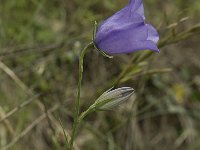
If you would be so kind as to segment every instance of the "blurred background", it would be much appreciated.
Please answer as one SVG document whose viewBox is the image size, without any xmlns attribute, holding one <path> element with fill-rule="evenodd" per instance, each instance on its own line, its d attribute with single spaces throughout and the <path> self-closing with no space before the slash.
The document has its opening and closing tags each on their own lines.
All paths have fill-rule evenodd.
<svg viewBox="0 0 200 150">
<path fill-rule="evenodd" d="M 160 53 L 151 53 L 147 51 L 142 51 L 126 55 L 118 55 L 111 59 L 105 58 L 92 48 L 85 56 L 83 84 L 81 96 L 81 111 L 86 110 L 99 95 L 114 85 L 117 87 L 130 86 L 135 89 L 135 95 L 127 102 L 113 110 L 96 112 L 86 117 L 80 127 L 74 146 L 74 150 L 200 150 L 200 35 L 200 0 L 144 0 L 146 19 L 158 29 L 160 34 Z M 129 0 L 11 0 L 0 0 L 0 150 L 62 150 L 67 148 L 60 120 L 67 135 L 71 133 L 71 128 L 73 121 L 73 109 L 78 76 L 78 60 L 81 49 L 91 41 L 94 21 L 100 23 L 127 4 Z"/>
</svg>

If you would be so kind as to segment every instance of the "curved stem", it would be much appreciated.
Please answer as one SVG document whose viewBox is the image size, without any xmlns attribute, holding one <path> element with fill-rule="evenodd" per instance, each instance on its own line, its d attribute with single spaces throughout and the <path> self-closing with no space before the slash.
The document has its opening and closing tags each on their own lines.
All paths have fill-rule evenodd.
<svg viewBox="0 0 200 150">
<path fill-rule="evenodd" d="M 82 81 L 83 67 L 83 60 L 86 53 L 88 49 L 88 47 L 92 45 L 94 43 L 92 42 L 90 43 L 85 47 L 84 48 L 81 52 L 79 59 L 79 77 L 77 89 L 77 95 L 75 103 L 74 119 L 74 121 L 72 131 L 71 139 L 70 140 L 68 150 L 72 150 L 73 145 L 77 129 L 79 121 L 79 117 L 80 105 L 80 97 L 81 85 Z"/>
<path fill-rule="evenodd" d="M 87 110 L 80 114 L 79 118 L 78 119 L 79 124 L 87 115 L 95 111 L 95 109 L 94 105 L 91 105 Z"/>
</svg>

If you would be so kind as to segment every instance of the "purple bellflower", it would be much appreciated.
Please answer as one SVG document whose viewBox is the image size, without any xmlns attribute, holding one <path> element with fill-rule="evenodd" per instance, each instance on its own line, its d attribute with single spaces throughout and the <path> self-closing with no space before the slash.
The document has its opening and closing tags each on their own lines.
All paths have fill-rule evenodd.
<svg viewBox="0 0 200 150">
<path fill-rule="evenodd" d="M 154 51 L 159 52 L 157 45 L 159 38 L 158 32 L 156 30 L 152 25 L 148 24 L 145 23 L 144 9 L 142 0 L 130 0 L 129 4 L 127 6 L 110 17 L 101 24 L 97 30 L 95 39 L 94 40 L 96 47 L 106 53 L 110 54 L 114 54 L 129 53 L 134 52 L 140 50 L 144 50 L 148 49 Z"/>
</svg>

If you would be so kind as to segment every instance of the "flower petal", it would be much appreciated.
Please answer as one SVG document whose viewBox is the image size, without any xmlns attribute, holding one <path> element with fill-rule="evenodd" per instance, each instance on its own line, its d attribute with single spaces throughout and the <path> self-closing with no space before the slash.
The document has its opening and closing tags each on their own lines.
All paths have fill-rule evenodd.
<svg viewBox="0 0 200 150">
<path fill-rule="evenodd" d="M 120 40 L 122 41 L 115 42 L 111 45 L 109 42 L 103 45 L 104 48 L 108 50 L 103 50 L 106 52 L 110 54 L 117 54 L 126 53 L 130 53 L 141 50 L 151 50 L 157 52 L 159 52 L 159 50 L 157 46 L 156 46 L 154 42 L 148 40 L 142 41 L 134 41 L 130 43 L 126 41 Z"/>
<path fill-rule="evenodd" d="M 131 36 L 129 37 L 132 38 L 139 40 L 146 39 L 148 35 L 147 32 L 147 28 L 145 27 L 144 30 L 145 31 L 139 31 L 144 33 L 146 30 L 146 33 L 144 34 L 137 34 L 138 31 L 137 30 L 133 30 L 140 26 L 145 26 L 143 19 L 142 18 L 142 17 L 136 14 L 132 16 L 132 19 L 135 20 L 134 22 L 128 18 L 120 18 L 119 20 L 117 19 L 113 21 L 110 21 L 110 19 L 106 19 L 108 20 L 108 22 L 104 22 L 98 29 L 95 40 L 95 42 L 99 44 L 99 43 L 113 35 L 117 34 L 122 34 L 127 37 L 127 36 Z M 124 35 L 125 34 L 127 35 Z"/>
<path fill-rule="evenodd" d="M 143 50 L 147 49 L 159 52 L 157 45 L 156 45 L 159 39 L 158 33 L 157 32 L 155 28 L 149 24 L 145 24 L 144 19 L 145 21 L 144 10 L 142 0 L 130 0 L 129 4 L 124 8 L 110 17 L 101 24 L 98 29 L 96 34 L 95 41 L 96 46 L 100 49 L 109 54 L 129 53 L 132 52 L 139 50 Z"/>
<path fill-rule="evenodd" d="M 148 29 L 148 36 L 147 40 L 153 41 L 155 44 L 157 43 L 159 39 L 159 35 L 155 28 L 151 25 L 150 24 L 146 24 L 146 25 Z"/>
<path fill-rule="evenodd" d="M 140 15 L 140 17 L 141 15 L 144 20 L 145 18 L 144 13 L 144 9 L 143 5 L 142 0 L 130 0 L 130 3 L 129 4 L 131 8 L 131 12 L 132 14 L 136 13 Z"/>
<path fill-rule="evenodd" d="M 102 38 L 100 41 L 97 41 L 98 45 L 98 48 L 104 51 L 109 54 L 129 53 L 139 50 L 143 50 L 147 49 L 155 51 L 159 51 L 154 41 L 148 40 L 148 29 L 147 25 L 141 25 L 137 27 L 129 25 L 130 26 L 124 27 L 120 30 L 113 31 L 108 33 L 107 37 Z"/>
</svg>

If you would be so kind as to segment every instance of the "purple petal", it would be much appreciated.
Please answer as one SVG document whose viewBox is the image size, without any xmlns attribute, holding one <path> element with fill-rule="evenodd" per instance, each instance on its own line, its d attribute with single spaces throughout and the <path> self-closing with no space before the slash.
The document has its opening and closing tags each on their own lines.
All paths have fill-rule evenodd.
<svg viewBox="0 0 200 150">
<path fill-rule="evenodd" d="M 157 43 L 159 39 L 159 35 L 155 28 L 151 25 L 150 24 L 146 24 L 148 31 L 148 36 L 147 40 L 151 40 L 152 41 L 156 44 Z"/>
<path fill-rule="evenodd" d="M 96 43 L 100 43 L 101 41 L 106 39 L 107 38 L 111 37 L 112 38 L 113 33 L 117 32 L 121 34 L 128 34 L 125 36 L 129 36 L 129 35 L 138 40 L 139 39 L 146 39 L 148 35 L 147 30 L 145 27 L 143 32 L 146 31 L 146 32 L 145 36 L 140 34 L 137 34 L 137 30 L 131 30 L 138 27 L 139 26 L 145 26 L 143 19 L 138 15 L 136 14 L 137 15 L 133 15 L 130 21 L 130 18 L 120 18 L 119 20 L 117 19 L 111 22 L 109 18 L 107 22 L 106 20 L 99 28 L 97 32 L 96 38 L 95 41 Z M 118 14 L 115 15 L 118 16 Z M 134 22 L 132 20 L 133 18 Z M 139 36 L 141 35 L 142 37 Z M 131 34 L 133 35 L 130 35 Z"/>
<path fill-rule="evenodd" d="M 121 26 L 124 22 L 125 24 L 129 22 L 137 24 L 144 24 L 144 12 L 143 5 L 141 0 L 136 0 L 136 2 L 140 2 L 136 5 L 139 7 L 134 7 L 136 6 L 131 4 L 131 3 L 124 8 L 119 11 L 110 17 L 102 23 L 98 29 L 98 32 L 106 32 L 113 29 L 114 27 Z M 134 11 L 137 11 L 137 13 L 132 12 Z M 134 0 L 132 0 L 133 3 Z"/>
<path fill-rule="evenodd" d="M 154 42 L 148 40 L 140 41 L 134 41 L 130 42 L 126 40 L 121 39 L 121 41 L 119 38 L 119 40 L 115 42 L 111 41 L 113 42 L 108 41 L 102 45 L 103 48 L 101 49 L 108 49 L 104 52 L 107 52 L 109 54 L 117 54 L 126 53 L 130 53 L 141 50 L 151 50 L 157 52 L 159 52 L 159 50 L 155 44 Z M 101 45 L 100 46 L 101 48 Z"/>
<path fill-rule="evenodd" d="M 109 33 L 107 37 L 103 38 L 101 41 L 97 41 L 98 45 L 98 49 L 99 48 L 107 53 L 111 54 L 126 53 L 134 52 L 134 51 L 147 49 L 155 51 L 159 51 L 154 41 L 148 40 L 148 28 L 146 25 L 142 25 L 137 27 L 129 25 L 130 26 L 124 27 L 119 31 L 119 30 L 111 32 Z"/>
<path fill-rule="evenodd" d="M 145 24 L 144 21 L 145 17 L 144 16 L 144 9 L 143 5 L 142 0 L 130 0 L 130 3 L 124 8 L 103 22 L 98 29 L 96 35 L 95 39 L 95 43 L 97 47 L 105 52 L 110 54 L 127 53 L 133 52 L 139 50 L 143 50 L 147 49 L 155 51 L 159 51 L 156 45 L 159 39 L 159 38 L 158 34 L 155 28 L 149 24 Z"/>
<path fill-rule="evenodd" d="M 140 17 L 141 15 L 144 20 L 145 18 L 144 13 L 144 9 L 143 5 L 142 0 L 130 0 L 129 6 L 130 4 L 131 12 L 132 14 L 136 13 L 140 15 Z"/>
</svg>

